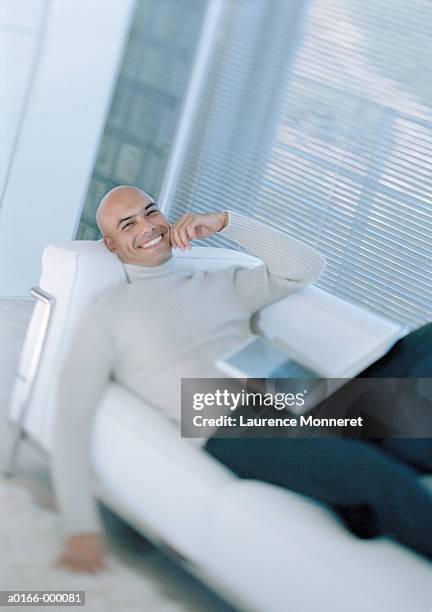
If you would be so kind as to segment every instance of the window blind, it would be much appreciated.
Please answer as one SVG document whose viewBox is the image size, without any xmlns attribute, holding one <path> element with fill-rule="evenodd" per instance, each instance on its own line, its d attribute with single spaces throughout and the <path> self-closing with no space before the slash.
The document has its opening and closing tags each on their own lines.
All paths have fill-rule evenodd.
<svg viewBox="0 0 432 612">
<path fill-rule="evenodd" d="M 432 25 L 432 5 L 421 0 L 411 2 L 376 0 L 317 0 L 293 2 L 242 0 L 230 3 L 213 54 L 197 116 L 177 184 L 170 198 L 172 217 L 190 210 L 201 211 L 231 208 L 249 214 L 317 247 L 328 258 L 327 272 L 318 285 L 336 295 L 414 327 L 432 319 L 432 105 L 432 79 L 428 78 L 432 57 L 432 46 L 429 35 Z M 209 242 L 226 244 L 219 236 Z"/>
</svg>

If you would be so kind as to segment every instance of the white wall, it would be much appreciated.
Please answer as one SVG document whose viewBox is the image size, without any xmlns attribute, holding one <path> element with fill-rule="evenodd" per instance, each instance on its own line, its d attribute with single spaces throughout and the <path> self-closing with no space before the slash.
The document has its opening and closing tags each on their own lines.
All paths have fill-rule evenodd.
<svg viewBox="0 0 432 612">
<path fill-rule="evenodd" d="M 14 140 L 18 137 L 19 120 L 23 109 L 27 89 L 31 84 L 30 79 L 32 63 L 36 60 L 36 50 L 44 19 L 44 12 L 47 6 L 47 0 L 0 0 L 0 167 L 0 194 L 4 189 L 9 164 L 12 160 Z"/>
<path fill-rule="evenodd" d="M 5 188 L 0 211 L 0 296 L 27 296 L 29 288 L 38 283 L 42 250 L 50 242 L 68 240 L 72 238 L 80 216 L 116 78 L 134 7 L 135 0 L 14 0 L 0 0 L 0 53 L 5 50 L 0 68 L 2 75 L 0 82 L 0 125 L 3 143 L 0 150 L 0 180 Z M 39 54 L 38 47 L 40 27 L 46 30 Z M 33 82 L 30 77 L 32 62 L 36 69 Z"/>
</svg>

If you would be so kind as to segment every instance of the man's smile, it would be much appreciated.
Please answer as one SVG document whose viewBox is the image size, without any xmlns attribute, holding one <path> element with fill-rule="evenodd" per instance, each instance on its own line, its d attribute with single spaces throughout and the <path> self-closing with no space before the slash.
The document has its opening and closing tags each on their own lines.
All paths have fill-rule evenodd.
<svg viewBox="0 0 432 612">
<path fill-rule="evenodd" d="M 162 239 L 162 235 L 159 235 L 159 236 L 149 241 L 142 244 L 139 248 L 142 248 L 147 249 L 159 243 Z"/>
<path fill-rule="evenodd" d="M 137 244 L 136 248 L 144 249 L 148 250 L 148 249 L 152 250 L 160 246 L 164 241 L 164 237 L 166 232 L 160 232 L 159 234 L 150 239 Z"/>
</svg>

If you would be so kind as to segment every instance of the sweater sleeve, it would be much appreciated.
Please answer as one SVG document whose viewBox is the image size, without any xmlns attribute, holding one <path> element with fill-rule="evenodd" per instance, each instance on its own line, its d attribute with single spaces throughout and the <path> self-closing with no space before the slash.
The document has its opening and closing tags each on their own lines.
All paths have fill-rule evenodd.
<svg viewBox="0 0 432 612">
<path fill-rule="evenodd" d="M 228 210 L 228 223 L 219 233 L 239 244 L 250 254 L 259 257 L 264 263 L 252 269 L 238 268 L 234 275 L 234 282 L 238 293 L 252 313 L 269 304 L 275 302 L 309 284 L 317 281 L 321 276 L 325 268 L 325 259 L 318 251 L 295 238 L 270 227 L 256 220 Z"/>
<path fill-rule="evenodd" d="M 102 533 L 102 526 L 92 488 L 91 444 L 95 412 L 107 386 L 114 362 L 114 348 L 109 332 L 101 319 L 90 309 L 84 315 L 78 327 L 61 370 L 57 393 L 56 412 L 53 431 L 53 445 L 51 459 L 51 474 L 64 534 L 70 536 L 82 533 Z"/>
</svg>

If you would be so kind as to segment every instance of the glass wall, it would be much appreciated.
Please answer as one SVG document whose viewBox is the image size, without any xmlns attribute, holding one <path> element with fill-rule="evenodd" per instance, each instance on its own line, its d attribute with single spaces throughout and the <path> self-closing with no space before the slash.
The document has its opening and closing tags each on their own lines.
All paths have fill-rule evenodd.
<svg viewBox="0 0 432 612">
<path fill-rule="evenodd" d="M 157 198 L 161 184 L 192 65 L 207 2 L 203 0 L 137 0 L 135 14 L 113 98 L 76 237 L 78 239 L 96 239 L 100 236 L 95 220 L 95 211 L 103 195 L 113 187 L 120 184 L 132 184 L 140 187 Z"/>
</svg>

